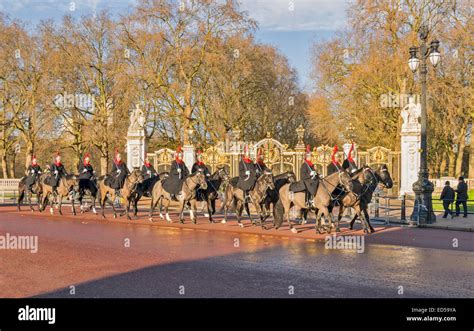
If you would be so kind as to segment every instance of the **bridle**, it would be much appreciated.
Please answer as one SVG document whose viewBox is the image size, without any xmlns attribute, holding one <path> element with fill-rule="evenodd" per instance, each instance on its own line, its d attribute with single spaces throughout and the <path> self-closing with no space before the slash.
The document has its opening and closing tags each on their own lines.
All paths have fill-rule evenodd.
<svg viewBox="0 0 474 331">
<path fill-rule="evenodd" d="M 334 201 L 339 200 L 342 195 L 351 192 L 350 190 L 347 190 L 343 182 L 342 175 L 342 171 L 338 170 L 338 176 L 339 180 L 338 184 L 334 185 L 329 182 L 323 177 L 321 179 L 321 183 L 333 202 Z M 339 193 L 335 196 L 329 191 L 325 184 L 326 183 L 330 185 L 335 189 L 339 187 Z M 352 192 L 356 197 L 357 199 L 358 197 L 357 193 Z"/>
</svg>

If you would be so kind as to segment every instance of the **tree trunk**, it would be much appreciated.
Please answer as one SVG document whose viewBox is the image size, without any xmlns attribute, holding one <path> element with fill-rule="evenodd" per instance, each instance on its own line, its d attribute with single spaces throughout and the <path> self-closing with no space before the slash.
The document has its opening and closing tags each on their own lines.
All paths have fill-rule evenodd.
<svg viewBox="0 0 474 331">
<path fill-rule="evenodd" d="M 7 162 L 6 151 L 2 151 L 1 154 L 1 160 L 2 166 L 1 164 L 2 170 L 3 179 L 4 178 L 8 178 L 7 166 Z"/>
<path fill-rule="evenodd" d="M 184 94 L 185 102 L 185 109 L 182 127 L 183 131 L 183 145 L 187 145 L 191 143 L 190 138 L 188 135 L 187 129 L 190 127 L 191 123 L 190 119 L 192 114 L 191 100 L 192 90 L 191 80 L 188 80 L 186 84 L 185 95 Z"/>
<path fill-rule="evenodd" d="M 15 153 L 11 153 L 9 156 L 8 160 L 9 162 L 9 168 L 10 178 L 16 178 L 15 169 L 15 165 L 16 155 Z"/>
<path fill-rule="evenodd" d="M 25 142 L 26 146 L 25 151 L 25 167 L 23 173 L 28 168 L 31 163 L 31 159 L 34 152 L 34 145 L 33 141 L 29 140 L 28 140 L 26 141 Z"/>
<path fill-rule="evenodd" d="M 474 178 L 474 122 L 471 127 L 471 137 L 470 144 L 469 155 L 468 174 L 469 178 Z"/>
<path fill-rule="evenodd" d="M 100 174 L 102 175 L 106 175 L 108 172 L 108 164 L 109 164 L 108 160 L 108 156 L 109 156 L 108 152 L 106 152 L 105 156 L 101 155 L 100 160 Z"/>
</svg>

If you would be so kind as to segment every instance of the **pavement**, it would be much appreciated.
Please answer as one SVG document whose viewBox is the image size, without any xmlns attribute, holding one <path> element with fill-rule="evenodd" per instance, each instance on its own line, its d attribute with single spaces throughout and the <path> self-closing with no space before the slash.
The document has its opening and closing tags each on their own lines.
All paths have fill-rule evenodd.
<svg viewBox="0 0 474 331">
<path fill-rule="evenodd" d="M 474 297 L 474 233 L 378 225 L 374 234 L 364 235 L 358 225 L 357 230 L 349 230 L 345 224 L 340 235 L 363 240 L 363 253 L 353 249 L 326 247 L 327 236 L 316 234 L 312 224 L 297 226 L 299 233 L 293 234 L 286 226 L 278 230 L 263 230 L 244 221 L 246 227 L 240 228 L 234 219 L 225 224 L 209 224 L 201 214 L 196 225 L 187 219 L 186 224 L 178 224 L 175 212 L 171 216 L 175 221 L 171 224 L 164 221 L 149 222 L 145 211 L 140 212 L 137 220 L 128 221 L 124 218 L 112 219 L 109 209 L 105 220 L 89 213 L 72 216 L 67 209 L 64 216 L 26 211 L 17 212 L 14 207 L 0 207 L 0 235 L 38 235 L 38 253 L 25 250 L 0 249 L 0 297 L 82 297 L 89 298 L 144 297 L 162 298 L 179 297 L 229 298 L 286 297 L 470 297 Z"/>
</svg>

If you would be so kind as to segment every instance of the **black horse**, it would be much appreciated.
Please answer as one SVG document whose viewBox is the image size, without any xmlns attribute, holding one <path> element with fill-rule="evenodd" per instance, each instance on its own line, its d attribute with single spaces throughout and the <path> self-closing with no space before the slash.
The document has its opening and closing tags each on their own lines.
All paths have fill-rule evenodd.
<svg viewBox="0 0 474 331">
<path fill-rule="evenodd" d="M 17 208 L 19 212 L 21 210 L 20 206 L 25 196 L 28 203 L 31 211 L 34 211 L 34 208 L 32 204 L 31 198 L 32 194 L 36 194 L 37 198 L 37 203 L 40 204 L 42 192 L 42 187 L 39 182 L 39 180 L 40 176 L 36 176 L 33 185 L 29 188 L 28 188 L 26 183 L 27 177 L 23 177 L 20 181 L 18 186 L 18 190 L 19 194 L 17 201 Z"/>
<path fill-rule="evenodd" d="M 270 209 L 271 205 L 274 209 L 275 204 L 279 201 L 279 191 L 282 186 L 288 183 L 292 183 L 296 181 L 296 174 L 292 171 L 288 171 L 273 177 L 274 183 L 274 189 L 268 189 L 267 194 L 262 205 L 262 217 L 264 222 L 271 214 Z"/>
<path fill-rule="evenodd" d="M 83 200 L 85 195 L 89 195 L 91 199 L 92 210 L 95 215 L 97 215 L 98 214 L 96 210 L 96 200 L 98 195 L 98 191 L 97 182 L 95 177 L 90 178 L 92 179 L 80 179 L 79 182 L 79 189 L 77 193 L 77 198 L 79 202 L 80 206 L 80 210 L 81 214 L 85 212 L 87 210 L 83 205 Z"/>
<path fill-rule="evenodd" d="M 229 183 L 229 176 L 224 167 L 217 169 L 207 180 L 207 187 L 205 190 L 199 189 L 197 190 L 196 199 L 198 201 L 205 201 L 207 206 L 209 221 L 210 223 L 214 223 L 212 216 L 216 211 L 216 201 L 219 197 L 219 190 L 223 183 Z"/>
<path fill-rule="evenodd" d="M 155 176 L 146 179 L 142 182 L 137 184 L 135 189 L 134 194 L 131 199 L 131 203 L 133 204 L 133 216 L 137 218 L 138 208 L 138 202 L 143 196 L 147 197 L 151 197 L 152 195 L 153 188 L 158 181 L 163 179 L 169 176 L 169 172 L 163 172 Z M 123 216 L 123 214 L 120 215 Z"/>
</svg>

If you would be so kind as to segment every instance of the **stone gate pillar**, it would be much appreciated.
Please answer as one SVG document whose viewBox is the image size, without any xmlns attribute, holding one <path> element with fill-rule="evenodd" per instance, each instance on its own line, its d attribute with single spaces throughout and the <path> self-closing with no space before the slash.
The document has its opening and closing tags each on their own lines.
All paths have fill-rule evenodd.
<svg viewBox="0 0 474 331">
<path fill-rule="evenodd" d="M 188 169 L 191 174 L 192 167 L 195 161 L 195 154 L 194 147 L 192 144 L 188 144 L 183 146 L 183 159 Z"/>
<path fill-rule="evenodd" d="M 127 166 L 130 170 L 136 167 L 140 167 L 144 162 L 145 157 L 147 152 L 147 147 L 146 136 L 144 127 L 145 123 L 145 119 L 143 111 L 140 109 L 138 103 L 135 108 L 132 112 L 130 116 L 130 123 L 127 134 L 127 142 L 126 146 L 127 158 Z"/>
<path fill-rule="evenodd" d="M 414 194 L 412 184 L 417 181 L 420 164 L 421 125 L 419 121 L 421 113 L 421 104 L 415 104 L 413 98 L 409 97 L 409 103 L 402 109 L 401 114 L 403 121 L 403 123 L 400 134 L 401 138 L 401 164 L 400 195 L 406 194 L 410 195 Z"/>
</svg>

